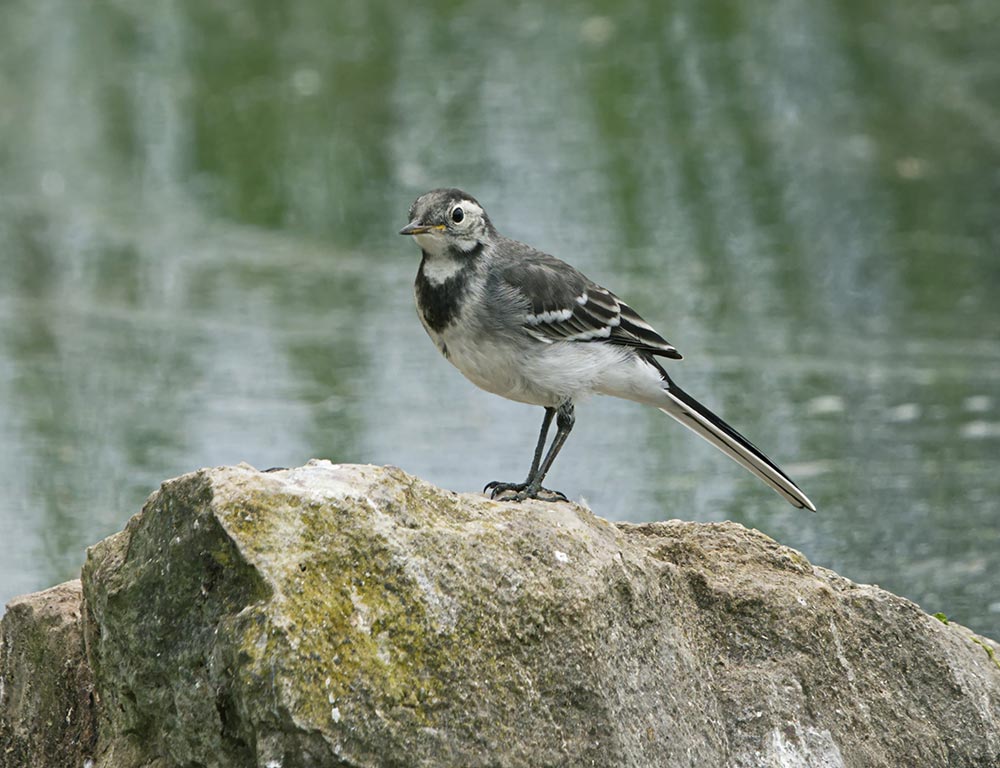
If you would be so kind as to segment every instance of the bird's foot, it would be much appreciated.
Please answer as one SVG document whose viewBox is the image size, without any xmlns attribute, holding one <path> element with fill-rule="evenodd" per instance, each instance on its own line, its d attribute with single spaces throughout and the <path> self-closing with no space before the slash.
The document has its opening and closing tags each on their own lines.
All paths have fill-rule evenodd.
<svg viewBox="0 0 1000 768">
<path fill-rule="evenodd" d="M 508 483 L 497 481 L 492 481 L 485 486 L 484 493 L 489 493 L 491 499 L 520 502 L 529 499 L 534 499 L 551 502 L 568 500 L 566 496 L 560 492 L 551 490 L 525 482 L 521 483 Z"/>
</svg>

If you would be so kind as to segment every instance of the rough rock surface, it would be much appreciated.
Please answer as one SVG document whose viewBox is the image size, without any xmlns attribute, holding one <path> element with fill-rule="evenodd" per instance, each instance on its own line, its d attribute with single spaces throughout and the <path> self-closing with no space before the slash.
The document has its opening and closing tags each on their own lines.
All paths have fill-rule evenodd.
<svg viewBox="0 0 1000 768">
<path fill-rule="evenodd" d="M 93 753 L 96 736 L 92 704 L 93 682 L 85 656 L 81 620 L 81 583 L 77 580 L 10 601 L 0 625 L 0 766 L 14 768 L 33 766 L 81 766 Z"/>
<path fill-rule="evenodd" d="M 396 469 L 315 462 L 299 469 L 264 474 L 245 466 L 195 472 L 164 484 L 122 532 L 91 548 L 84 570 L 85 632 L 98 695 L 97 765 L 106 768 L 228 766 L 636 766 L 1000 766 L 1000 647 L 957 625 L 941 623 L 904 599 L 812 566 L 800 554 L 736 524 L 671 523 L 614 525 L 573 504 L 506 504 L 442 491 Z"/>
</svg>

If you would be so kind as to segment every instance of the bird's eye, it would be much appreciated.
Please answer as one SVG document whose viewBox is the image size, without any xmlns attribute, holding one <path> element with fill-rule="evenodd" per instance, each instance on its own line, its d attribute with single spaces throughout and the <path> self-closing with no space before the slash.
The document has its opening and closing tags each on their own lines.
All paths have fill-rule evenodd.
<svg viewBox="0 0 1000 768">
<path fill-rule="evenodd" d="M 457 207 L 452 211 L 451 216 L 453 222 L 458 223 L 464 220 L 464 212 L 461 207 Z"/>
</svg>

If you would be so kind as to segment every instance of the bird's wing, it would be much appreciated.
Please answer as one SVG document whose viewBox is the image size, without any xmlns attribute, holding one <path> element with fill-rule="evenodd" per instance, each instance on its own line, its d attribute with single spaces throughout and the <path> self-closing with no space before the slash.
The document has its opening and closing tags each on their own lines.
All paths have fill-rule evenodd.
<svg viewBox="0 0 1000 768">
<path fill-rule="evenodd" d="M 528 307 L 523 319 L 524 328 L 531 336 L 545 343 L 561 341 L 602 342 L 631 347 L 653 355 L 681 359 L 680 353 L 645 321 L 627 304 L 609 291 L 590 280 L 573 267 L 551 256 L 525 247 L 525 252 L 518 253 L 498 271 L 506 289 L 518 293 Z"/>
</svg>

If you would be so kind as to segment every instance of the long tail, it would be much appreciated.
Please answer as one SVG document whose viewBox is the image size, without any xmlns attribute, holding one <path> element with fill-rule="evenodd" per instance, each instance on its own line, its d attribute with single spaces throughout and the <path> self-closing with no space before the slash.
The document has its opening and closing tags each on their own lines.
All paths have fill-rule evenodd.
<svg viewBox="0 0 1000 768">
<path fill-rule="evenodd" d="M 664 391 L 671 401 L 669 405 L 659 407 L 662 411 L 709 442 L 735 461 L 757 476 L 794 506 L 816 512 L 816 507 L 795 483 L 765 455 L 748 440 L 720 418 L 673 383 L 670 379 L 666 378 Z"/>
</svg>

